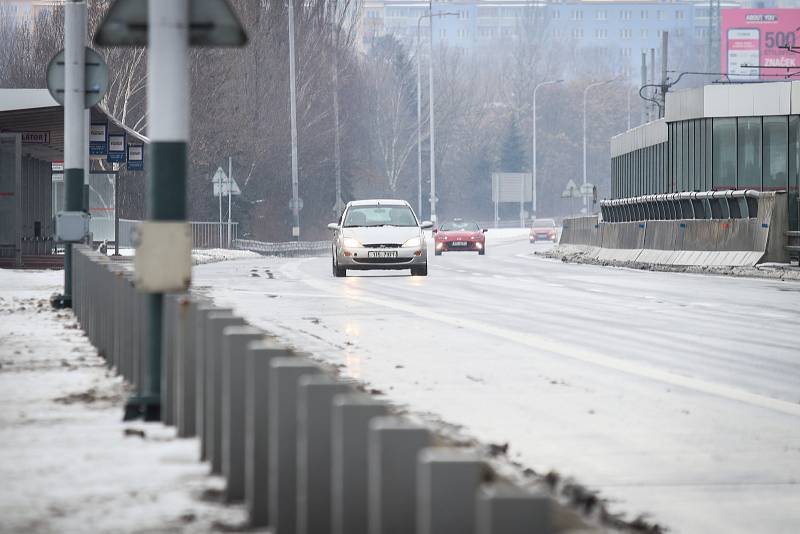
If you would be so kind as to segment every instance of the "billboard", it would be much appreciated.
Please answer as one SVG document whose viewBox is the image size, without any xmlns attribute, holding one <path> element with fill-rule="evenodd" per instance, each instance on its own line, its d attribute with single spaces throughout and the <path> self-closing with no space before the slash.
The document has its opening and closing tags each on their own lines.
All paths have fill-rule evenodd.
<svg viewBox="0 0 800 534">
<path fill-rule="evenodd" d="M 721 10 L 721 72 L 728 73 L 730 81 L 778 80 L 797 71 L 800 66 L 800 49 L 789 50 L 800 45 L 800 9 L 747 9 L 732 8 Z"/>
</svg>

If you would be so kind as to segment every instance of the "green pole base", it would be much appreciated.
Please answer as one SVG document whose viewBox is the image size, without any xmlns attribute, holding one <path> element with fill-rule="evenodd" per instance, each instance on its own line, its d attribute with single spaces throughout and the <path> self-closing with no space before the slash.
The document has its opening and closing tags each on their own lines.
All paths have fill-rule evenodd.
<svg viewBox="0 0 800 534">
<path fill-rule="evenodd" d="M 161 403 L 160 396 L 145 396 L 133 395 L 128 400 L 125 406 L 123 421 L 130 421 L 140 419 L 149 422 L 161 421 Z"/>
</svg>

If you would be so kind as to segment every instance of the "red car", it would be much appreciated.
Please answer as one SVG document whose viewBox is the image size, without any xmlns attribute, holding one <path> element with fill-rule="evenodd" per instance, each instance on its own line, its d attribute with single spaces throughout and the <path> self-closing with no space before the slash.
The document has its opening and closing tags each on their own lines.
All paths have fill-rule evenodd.
<svg viewBox="0 0 800 534">
<path fill-rule="evenodd" d="M 529 235 L 529 239 L 530 243 L 535 243 L 536 241 L 543 240 L 551 241 L 555 244 L 557 237 L 557 230 L 555 221 L 552 219 L 536 219 L 532 224 Z"/>
<path fill-rule="evenodd" d="M 485 235 L 486 229 L 482 229 L 476 222 L 466 222 L 459 219 L 455 219 L 450 222 L 442 223 L 438 228 L 433 230 L 435 245 L 435 255 L 439 256 L 445 251 L 477 251 L 480 255 L 484 255 L 486 250 Z"/>
</svg>

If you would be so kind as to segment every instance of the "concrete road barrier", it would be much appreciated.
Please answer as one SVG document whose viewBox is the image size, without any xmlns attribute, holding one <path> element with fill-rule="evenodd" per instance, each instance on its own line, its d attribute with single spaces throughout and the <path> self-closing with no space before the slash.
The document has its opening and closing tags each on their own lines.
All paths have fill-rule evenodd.
<svg viewBox="0 0 800 534">
<path fill-rule="evenodd" d="M 338 395 L 354 392 L 352 386 L 326 375 L 303 376 L 299 381 L 297 445 L 298 456 L 297 489 L 297 534 L 329 534 L 332 530 L 331 524 L 332 456 L 332 430 L 331 419 L 334 398 Z"/>
<path fill-rule="evenodd" d="M 271 363 L 269 381 L 269 454 L 270 486 L 269 493 L 270 503 L 269 510 L 270 524 L 276 534 L 295 534 L 297 526 L 297 460 L 298 387 L 301 377 L 320 373 L 319 367 L 303 357 L 273 359 Z"/>
<path fill-rule="evenodd" d="M 443 534 L 447 533 L 476 534 L 476 515 L 464 511 L 474 508 L 476 495 L 487 468 L 477 455 L 469 451 L 450 448 L 427 448 L 420 452 L 418 462 L 417 487 L 417 534 Z"/>
<path fill-rule="evenodd" d="M 389 412 L 389 407 L 386 403 L 364 394 L 337 395 L 333 400 L 331 423 L 332 452 L 331 456 L 332 466 L 331 506 L 332 534 L 367 534 L 369 530 L 368 521 L 368 450 L 370 422 L 376 418 L 386 416 Z"/>
<path fill-rule="evenodd" d="M 368 521 L 370 534 L 406 534 L 415 531 L 416 526 L 417 492 L 417 460 L 421 451 L 432 444 L 432 437 L 428 429 L 398 417 L 382 417 L 371 420 L 368 442 Z"/>
<path fill-rule="evenodd" d="M 502 481 L 484 485 L 479 490 L 476 497 L 476 534 L 549 534 L 554 532 L 552 521 L 552 510 L 553 504 L 549 497 L 539 494 L 535 494 Z"/>
<path fill-rule="evenodd" d="M 247 346 L 251 342 L 263 339 L 264 333 L 253 326 L 230 326 L 223 329 L 221 388 L 222 472 L 226 479 L 225 497 L 227 502 L 239 502 L 245 499 L 245 389 L 241 386 L 245 383 L 246 373 Z"/>
</svg>

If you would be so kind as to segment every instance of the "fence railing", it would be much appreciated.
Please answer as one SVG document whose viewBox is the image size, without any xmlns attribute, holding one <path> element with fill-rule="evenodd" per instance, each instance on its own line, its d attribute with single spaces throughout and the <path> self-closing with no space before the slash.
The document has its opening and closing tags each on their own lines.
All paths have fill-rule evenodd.
<svg viewBox="0 0 800 534">
<path fill-rule="evenodd" d="M 210 463 L 212 473 L 225 478 L 224 496 L 228 502 L 245 502 L 251 527 L 271 526 L 276 534 L 315 533 L 360 534 L 418 533 L 423 534 L 495 534 L 553 531 L 552 499 L 502 480 L 473 448 L 447 446 L 447 439 L 397 413 L 391 405 L 364 392 L 364 388 L 281 344 L 275 337 L 196 294 L 165 294 L 163 320 L 161 415 L 163 423 L 176 426 L 178 437 L 199 439 L 198 459 Z M 114 261 L 83 246 L 75 246 L 73 274 L 73 308 L 83 329 L 109 365 L 140 391 L 150 374 L 147 362 L 148 336 L 145 295 L 136 291 L 129 264 Z"/>
<path fill-rule="evenodd" d="M 233 248 L 237 249 L 253 251 L 263 255 L 278 256 L 311 256 L 322 255 L 330 249 L 331 245 L 331 241 L 303 241 L 281 242 L 265 242 L 253 240 L 236 239 L 233 244 Z"/>
<path fill-rule="evenodd" d="M 228 223 L 196 221 L 190 221 L 193 244 L 193 248 L 199 249 L 220 248 L 230 248 L 228 242 Z M 131 248 L 134 246 L 133 239 L 133 233 L 135 228 L 142 221 L 138 220 L 119 219 L 119 233 L 120 247 L 127 248 Z M 231 230 L 231 243 L 238 238 L 238 222 L 230 222 Z"/>
</svg>

